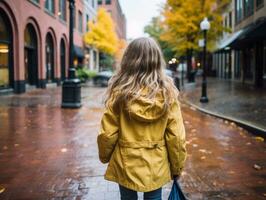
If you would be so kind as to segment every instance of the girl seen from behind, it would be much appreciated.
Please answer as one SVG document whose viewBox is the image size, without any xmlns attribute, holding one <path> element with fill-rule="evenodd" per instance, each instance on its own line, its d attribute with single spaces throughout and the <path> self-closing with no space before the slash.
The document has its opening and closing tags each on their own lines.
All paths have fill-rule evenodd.
<svg viewBox="0 0 266 200">
<path fill-rule="evenodd" d="M 137 192 L 144 192 L 144 199 L 148 199 L 161 200 L 162 186 L 168 182 L 174 177 L 179 177 L 183 168 L 186 156 L 185 141 L 185 130 L 178 100 L 178 92 L 174 85 L 172 80 L 164 74 L 165 63 L 160 49 L 156 42 L 150 38 L 139 38 L 132 41 L 128 46 L 123 56 L 120 68 L 110 81 L 107 89 L 107 93 L 105 103 L 105 111 L 102 118 L 100 133 L 97 138 L 100 160 L 104 163 L 109 163 L 105 176 L 106 180 L 113 181 L 119 184 L 121 200 L 137 200 Z"/>
</svg>

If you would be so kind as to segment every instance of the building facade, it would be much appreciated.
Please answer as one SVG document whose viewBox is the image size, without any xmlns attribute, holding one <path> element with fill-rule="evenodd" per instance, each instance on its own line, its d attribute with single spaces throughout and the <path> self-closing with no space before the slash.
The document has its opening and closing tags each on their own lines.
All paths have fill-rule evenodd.
<svg viewBox="0 0 266 200">
<path fill-rule="evenodd" d="M 85 67 L 91 70 L 99 71 L 99 53 L 97 49 L 93 47 L 86 45 L 84 47 L 85 56 L 84 63 Z M 83 32 L 88 32 L 89 30 L 88 22 L 92 20 L 96 19 L 98 4 L 97 5 L 97 0 L 84 0 L 84 10 L 83 10 L 85 21 L 85 26 Z"/>
<path fill-rule="evenodd" d="M 68 66 L 69 28 L 69 6 L 68 1 L 64 0 L 2 0 L 0 3 L 0 90 L 14 90 L 15 93 L 24 93 L 28 87 L 46 88 L 47 84 L 55 84 L 60 85 L 61 81 L 67 77 Z M 85 16 L 87 15 L 85 10 L 86 0 L 77 0 L 75 4 L 74 27 L 75 65 L 84 65 L 83 39 L 83 35 L 86 30 L 86 20 Z M 91 0 L 96 5 L 96 0 Z M 98 9 L 95 5 L 95 10 Z"/>
<path fill-rule="evenodd" d="M 212 66 L 215 70 L 218 77 L 226 79 L 234 79 L 234 75 L 233 77 L 234 71 L 233 63 L 234 57 L 234 51 L 229 48 L 225 45 L 226 41 L 233 36 L 234 32 L 234 11 L 232 1 L 231 3 L 227 5 L 224 7 L 223 20 L 223 25 L 228 31 L 223 32 L 223 33 L 220 39 L 217 43 L 217 51 L 213 54 L 212 63 L 213 61 Z"/>
<path fill-rule="evenodd" d="M 120 39 L 122 39 L 126 40 L 126 20 L 125 15 L 124 15 L 120 5 L 119 0 L 98 0 L 98 6 L 101 7 L 105 8 L 110 14 L 112 18 L 115 23 L 116 29 L 117 34 Z"/>
<path fill-rule="evenodd" d="M 221 40 L 218 50 L 214 55 L 213 63 L 217 71 L 217 77 L 226 78 L 252 85 L 256 87 L 262 87 L 266 88 L 266 9 L 265 0 L 234 0 L 231 2 L 232 20 L 232 33 Z"/>
</svg>

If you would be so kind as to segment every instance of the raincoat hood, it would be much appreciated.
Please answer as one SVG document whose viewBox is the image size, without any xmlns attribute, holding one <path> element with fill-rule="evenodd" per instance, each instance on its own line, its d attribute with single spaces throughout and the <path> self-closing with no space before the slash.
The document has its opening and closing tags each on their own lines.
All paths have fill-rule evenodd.
<svg viewBox="0 0 266 200">
<path fill-rule="evenodd" d="M 165 114 L 166 110 L 165 108 L 164 110 L 164 100 L 162 94 L 158 94 L 153 100 L 147 98 L 143 95 L 132 101 L 130 105 L 128 105 L 128 112 L 130 116 L 131 117 L 139 121 L 146 122 L 151 122 L 156 120 L 160 118 Z"/>
</svg>

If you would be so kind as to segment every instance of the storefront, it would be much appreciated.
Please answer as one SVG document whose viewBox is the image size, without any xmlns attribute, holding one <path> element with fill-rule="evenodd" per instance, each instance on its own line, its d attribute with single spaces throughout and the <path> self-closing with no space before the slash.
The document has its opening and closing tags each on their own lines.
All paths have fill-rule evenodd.
<svg viewBox="0 0 266 200">
<path fill-rule="evenodd" d="M 0 89 L 11 88 L 13 88 L 14 84 L 13 55 L 12 46 L 13 48 L 12 39 L 12 32 L 10 22 L 8 18 L 2 10 L 0 8 Z"/>
</svg>

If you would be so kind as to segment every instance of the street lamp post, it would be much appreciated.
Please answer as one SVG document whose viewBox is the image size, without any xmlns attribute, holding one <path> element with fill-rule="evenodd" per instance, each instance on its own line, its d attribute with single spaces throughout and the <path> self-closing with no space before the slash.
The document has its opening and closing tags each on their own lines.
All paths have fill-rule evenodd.
<svg viewBox="0 0 266 200">
<path fill-rule="evenodd" d="M 62 102 L 61 107 L 64 108 L 80 108 L 81 106 L 81 84 L 80 79 L 76 78 L 74 65 L 74 53 L 73 32 L 73 22 L 75 4 L 75 0 L 69 0 L 70 19 L 69 22 L 70 23 L 69 30 L 69 63 L 68 78 L 63 82 L 62 95 Z"/>
<path fill-rule="evenodd" d="M 203 103 L 207 103 L 209 101 L 207 95 L 207 87 L 206 70 L 206 56 L 207 40 L 207 32 L 210 28 L 210 24 L 207 18 L 203 18 L 205 19 L 200 23 L 200 27 L 203 32 L 204 36 L 203 54 L 203 72 L 202 89 L 202 95 L 200 99 L 200 102 Z"/>
</svg>

